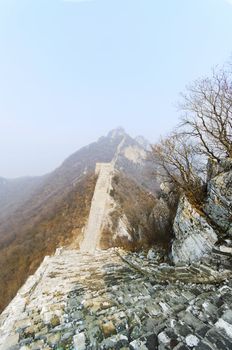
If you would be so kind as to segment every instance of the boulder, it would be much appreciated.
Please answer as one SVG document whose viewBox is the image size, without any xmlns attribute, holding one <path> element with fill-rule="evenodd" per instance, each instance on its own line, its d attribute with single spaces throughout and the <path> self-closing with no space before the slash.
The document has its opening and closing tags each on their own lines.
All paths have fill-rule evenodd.
<svg viewBox="0 0 232 350">
<path fill-rule="evenodd" d="M 77 333 L 73 338 L 74 349 L 77 350 L 85 350 L 86 348 L 86 338 L 84 332 L 80 333 Z"/>
<path fill-rule="evenodd" d="M 188 200 L 185 195 L 180 199 L 173 227 L 175 238 L 172 247 L 172 253 L 173 259 L 175 263 L 182 262 L 189 263 L 201 259 L 203 256 L 212 251 L 212 249 L 217 241 L 217 235 L 213 228 L 209 225 L 206 218 L 203 213 L 196 209 Z"/>
</svg>

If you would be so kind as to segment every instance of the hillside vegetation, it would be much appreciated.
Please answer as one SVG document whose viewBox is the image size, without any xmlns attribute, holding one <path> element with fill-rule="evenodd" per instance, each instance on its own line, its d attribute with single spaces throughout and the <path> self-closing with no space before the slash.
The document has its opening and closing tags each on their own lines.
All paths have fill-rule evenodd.
<svg viewBox="0 0 232 350">
<path fill-rule="evenodd" d="M 117 172 L 112 181 L 112 189 L 110 193 L 112 200 L 112 210 L 109 217 L 109 222 L 107 222 L 102 233 L 101 244 L 101 248 L 108 248 L 113 246 L 118 247 L 122 247 L 129 250 L 136 250 L 148 247 L 158 241 L 158 237 L 156 233 L 152 216 L 153 209 L 157 204 L 157 198 L 152 194 L 147 191 L 130 178 L 121 173 Z"/>
<path fill-rule="evenodd" d="M 88 217 L 96 180 L 94 175 L 88 175 L 76 183 L 70 190 L 55 197 L 42 207 L 38 209 L 36 213 L 29 218 L 27 216 L 25 221 L 23 209 L 17 213 L 18 221 L 21 212 L 20 225 L 17 225 L 14 215 L 14 220 L 9 220 L 8 226 L 6 223 L 0 225 L 0 236 L 1 240 L 0 249 L 0 283 L 1 287 L 0 292 L 0 313 L 8 303 L 14 296 L 29 275 L 33 274 L 40 264 L 45 256 L 54 253 L 57 247 L 71 244 L 78 247 L 78 239 L 81 237 L 82 229 L 85 224 Z"/>
</svg>

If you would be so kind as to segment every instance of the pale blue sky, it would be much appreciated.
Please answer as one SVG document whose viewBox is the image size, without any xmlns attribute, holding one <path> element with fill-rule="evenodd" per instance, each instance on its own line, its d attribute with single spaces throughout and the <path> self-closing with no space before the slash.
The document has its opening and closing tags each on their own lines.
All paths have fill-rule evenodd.
<svg viewBox="0 0 232 350">
<path fill-rule="evenodd" d="M 12 177 L 43 174 L 57 167 L 65 157 L 117 126 L 122 125 L 133 137 L 140 133 L 153 142 L 157 140 L 160 134 L 166 134 L 177 122 L 178 116 L 175 105 L 179 98 L 179 94 L 190 81 L 209 73 L 212 66 L 226 62 L 232 55 L 232 1 L 220 0 L 91 0 L 87 1 L 37 0 L 0 0 L 0 176 Z"/>
</svg>

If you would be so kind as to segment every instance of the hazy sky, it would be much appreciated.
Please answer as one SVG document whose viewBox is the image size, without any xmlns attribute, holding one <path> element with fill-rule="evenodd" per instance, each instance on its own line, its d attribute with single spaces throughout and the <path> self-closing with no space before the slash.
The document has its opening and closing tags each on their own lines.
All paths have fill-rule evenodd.
<svg viewBox="0 0 232 350">
<path fill-rule="evenodd" d="M 61 0 L 0 0 L 0 176 L 9 177 L 43 174 L 55 168 L 69 155 L 84 145 L 88 144 L 117 126 L 123 126 L 133 137 L 140 133 L 152 141 L 157 140 L 160 134 L 166 134 L 177 122 L 178 116 L 175 105 L 179 98 L 179 94 L 190 81 L 209 73 L 212 66 L 226 62 L 232 55 L 232 1 L 226 0 Z"/>
</svg>

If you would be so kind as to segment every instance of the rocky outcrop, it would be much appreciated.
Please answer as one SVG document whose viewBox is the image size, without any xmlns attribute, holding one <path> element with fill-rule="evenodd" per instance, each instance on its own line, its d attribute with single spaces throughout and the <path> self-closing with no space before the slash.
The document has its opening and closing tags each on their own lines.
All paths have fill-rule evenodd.
<svg viewBox="0 0 232 350">
<path fill-rule="evenodd" d="M 172 246 L 172 254 L 174 262 L 176 263 L 180 261 L 188 263 L 199 260 L 203 256 L 211 251 L 214 245 L 217 241 L 217 235 L 212 227 L 208 223 L 203 213 L 199 212 L 193 207 L 184 195 L 180 200 L 178 208 L 173 227 L 175 238 L 174 242 Z"/>
<path fill-rule="evenodd" d="M 185 196 L 181 198 L 175 219 L 173 228 L 175 236 L 172 248 L 173 259 L 175 263 L 179 261 L 189 262 L 199 260 L 206 254 L 210 253 L 218 239 L 221 241 L 226 238 L 231 238 L 232 234 L 232 159 L 227 158 L 218 162 L 210 160 L 208 164 L 207 191 L 207 196 L 201 211 L 197 210 L 188 200 Z"/>
<path fill-rule="evenodd" d="M 204 210 L 213 222 L 220 228 L 223 233 L 228 233 L 232 238 L 232 159 L 228 158 L 223 160 L 219 163 L 209 162 L 209 178 L 206 204 Z"/>
</svg>

